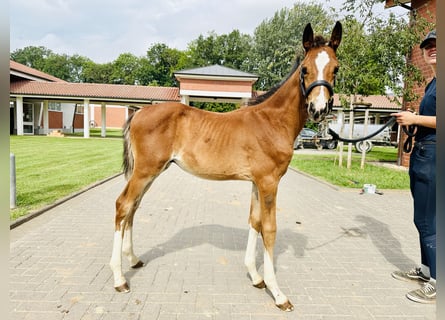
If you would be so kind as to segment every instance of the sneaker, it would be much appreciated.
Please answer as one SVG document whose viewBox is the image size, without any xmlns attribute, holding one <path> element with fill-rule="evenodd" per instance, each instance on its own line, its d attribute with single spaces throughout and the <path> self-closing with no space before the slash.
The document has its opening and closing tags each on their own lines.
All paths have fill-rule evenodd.
<svg viewBox="0 0 445 320">
<path fill-rule="evenodd" d="M 406 294 L 406 297 L 411 300 L 416 302 L 423 303 L 435 303 L 436 299 L 436 289 L 434 285 L 428 282 L 427 281 L 420 289 L 414 290 Z"/>
<path fill-rule="evenodd" d="M 400 280 L 407 281 L 414 281 L 422 283 L 428 282 L 431 279 L 422 273 L 421 268 L 413 268 L 413 269 L 407 272 L 399 271 L 395 271 L 391 274 L 393 278 Z"/>
</svg>

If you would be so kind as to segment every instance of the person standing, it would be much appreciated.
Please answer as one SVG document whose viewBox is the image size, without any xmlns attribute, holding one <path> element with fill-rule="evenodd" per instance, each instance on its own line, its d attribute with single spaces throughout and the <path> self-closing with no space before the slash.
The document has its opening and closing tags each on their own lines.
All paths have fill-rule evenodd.
<svg viewBox="0 0 445 320">
<path fill-rule="evenodd" d="M 405 126 L 413 125 L 417 127 L 415 135 L 415 144 L 410 156 L 409 174 L 411 192 L 414 204 L 414 223 L 419 234 L 421 254 L 421 265 L 409 271 L 396 271 L 391 274 L 395 279 L 418 282 L 422 284 L 421 288 L 407 293 L 407 298 L 413 301 L 421 303 L 435 303 L 436 299 L 436 52 L 436 30 L 430 31 L 420 45 L 423 52 L 423 57 L 426 63 L 431 66 L 434 76 L 426 86 L 424 96 L 420 102 L 419 114 L 412 113 L 407 111 L 392 114 L 400 125 Z"/>
</svg>

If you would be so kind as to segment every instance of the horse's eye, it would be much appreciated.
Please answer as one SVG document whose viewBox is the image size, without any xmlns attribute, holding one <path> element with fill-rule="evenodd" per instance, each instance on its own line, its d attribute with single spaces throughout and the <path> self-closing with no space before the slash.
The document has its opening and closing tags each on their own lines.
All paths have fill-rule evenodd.
<svg viewBox="0 0 445 320">
<path fill-rule="evenodd" d="M 334 70 L 334 74 L 337 74 L 339 70 L 339 67 L 335 67 Z"/>
<path fill-rule="evenodd" d="M 303 67 L 302 69 L 302 73 L 306 75 L 308 72 L 307 71 L 307 67 Z"/>
</svg>

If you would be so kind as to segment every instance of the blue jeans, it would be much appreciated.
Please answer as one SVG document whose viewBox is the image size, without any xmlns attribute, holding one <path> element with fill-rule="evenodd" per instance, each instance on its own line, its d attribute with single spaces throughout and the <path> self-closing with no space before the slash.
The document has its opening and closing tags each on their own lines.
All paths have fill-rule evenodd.
<svg viewBox="0 0 445 320">
<path fill-rule="evenodd" d="M 410 166 L 409 170 L 411 194 L 414 200 L 414 223 L 419 233 L 420 246 L 421 250 L 421 263 L 429 267 L 432 278 L 436 279 L 436 147 L 435 143 L 429 142 L 417 142 L 414 147 L 410 157 Z"/>
</svg>

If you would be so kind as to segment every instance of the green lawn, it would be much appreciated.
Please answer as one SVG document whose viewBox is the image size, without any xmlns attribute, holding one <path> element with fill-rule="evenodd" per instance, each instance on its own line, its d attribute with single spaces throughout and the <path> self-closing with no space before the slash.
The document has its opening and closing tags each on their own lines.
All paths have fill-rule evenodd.
<svg viewBox="0 0 445 320">
<path fill-rule="evenodd" d="M 41 136 L 10 136 L 10 152 L 14 153 L 16 161 L 17 208 L 10 211 L 10 219 L 14 220 L 32 211 L 52 203 L 89 185 L 120 172 L 121 168 L 123 143 L 121 139 L 90 138 L 90 139 L 66 137 L 62 138 Z"/>
<path fill-rule="evenodd" d="M 409 177 L 407 171 L 387 168 L 373 164 L 373 162 L 389 162 L 396 163 L 397 157 L 397 149 L 393 147 L 374 147 L 366 156 L 366 162 L 363 170 L 360 168 L 361 158 L 361 154 L 357 153 L 353 153 L 350 170 L 346 168 L 347 152 L 343 152 L 343 166 L 339 168 L 338 161 L 338 154 L 332 155 L 328 155 L 320 153 L 320 155 L 303 155 L 295 154 L 291 162 L 291 166 L 299 170 L 308 174 L 319 178 L 337 186 L 355 188 L 362 188 L 364 184 L 375 184 L 378 189 L 409 189 Z"/>
<path fill-rule="evenodd" d="M 109 138 L 115 137 L 116 138 L 121 138 L 122 136 L 122 129 L 107 129 L 106 132 L 106 137 Z M 101 137 L 101 128 L 90 128 L 90 137 Z M 82 132 L 77 132 L 75 133 L 65 134 L 65 136 L 82 137 L 83 137 L 84 133 Z"/>
</svg>

